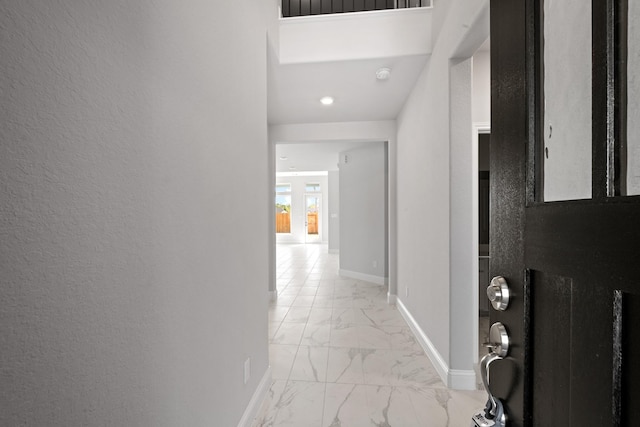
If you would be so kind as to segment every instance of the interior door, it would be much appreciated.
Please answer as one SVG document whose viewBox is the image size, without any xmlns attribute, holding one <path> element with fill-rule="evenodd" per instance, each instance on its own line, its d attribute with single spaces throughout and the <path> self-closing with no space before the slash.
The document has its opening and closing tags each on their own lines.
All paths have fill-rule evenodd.
<svg viewBox="0 0 640 427">
<path fill-rule="evenodd" d="M 491 275 L 505 277 L 510 290 L 510 302 L 504 311 L 490 309 L 490 323 L 501 322 L 509 335 L 509 354 L 491 364 L 490 389 L 504 404 L 508 426 L 640 426 L 640 198 L 628 187 L 640 171 L 630 169 L 640 133 L 632 130 L 631 106 L 639 100 L 627 98 L 632 82 L 626 59 L 638 55 L 630 47 L 639 41 L 627 37 L 635 19 L 627 1 L 491 0 L 492 123 L 491 158 Z M 585 56 L 582 33 L 586 24 L 589 37 Z M 553 8 L 571 6 L 562 12 Z"/>
</svg>

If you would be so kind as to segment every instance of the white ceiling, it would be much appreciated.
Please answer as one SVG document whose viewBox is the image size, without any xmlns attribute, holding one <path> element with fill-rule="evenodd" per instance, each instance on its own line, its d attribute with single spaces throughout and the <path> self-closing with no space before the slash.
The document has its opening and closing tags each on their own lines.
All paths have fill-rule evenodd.
<svg viewBox="0 0 640 427">
<path fill-rule="evenodd" d="M 270 56 L 268 105 L 268 118 L 270 124 L 290 124 L 332 122 L 389 120 L 396 118 L 428 59 L 429 55 L 418 55 L 360 60 L 292 64 L 280 65 L 273 52 Z M 391 77 L 385 81 L 376 80 L 376 70 L 383 67 L 391 68 Z M 332 96 L 336 100 L 332 106 L 323 106 L 319 99 L 325 96 Z"/>
<path fill-rule="evenodd" d="M 389 58 L 279 65 L 275 54 L 270 54 L 268 108 L 269 124 L 287 124 L 391 120 L 397 117 L 428 59 L 428 54 Z M 336 171 L 339 152 L 362 146 L 368 142 L 353 142 L 320 141 L 311 143 L 276 144 L 276 172 L 309 171 Z M 391 68 L 391 77 L 385 81 L 376 80 L 376 71 L 383 67 Z M 336 100 L 332 106 L 325 106 L 320 103 L 322 96 L 332 96 Z M 279 159 L 286 156 L 286 160 Z"/>
<path fill-rule="evenodd" d="M 427 9 L 385 11 L 357 14 L 342 14 L 320 18 L 312 17 L 281 21 L 280 49 L 269 48 L 268 89 L 268 122 L 273 125 L 392 120 L 396 119 L 430 57 L 431 11 Z M 348 142 L 322 141 L 302 143 L 276 144 L 276 172 L 301 171 L 326 171 L 337 170 L 338 152 L 361 146 L 367 142 Z M 376 71 L 383 67 L 391 69 L 390 79 L 382 81 L 376 79 Z M 320 98 L 331 95 L 336 101 L 330 106 L 321 105 Z M 280 63 L 277 51 L 289 51 L 285 65 Z M 305 37 L 314 37 L 306 48 L 302 41 Z M 284 156 L 288 160 L 280 160 Z"/>
</svg>

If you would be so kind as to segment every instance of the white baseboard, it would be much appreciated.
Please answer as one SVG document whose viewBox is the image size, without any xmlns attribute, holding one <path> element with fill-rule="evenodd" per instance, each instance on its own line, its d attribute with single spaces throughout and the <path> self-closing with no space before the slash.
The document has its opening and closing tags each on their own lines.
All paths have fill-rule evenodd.
<svg viewBox="0 0 640 427">
<path fill-rule="evenodd" d="M 340 269 L 339 271 L 339 275 L 345 277 L 361 280 L 372 283 L 380 285 L 388 285 L 388 278 L 384 277 L 376 276 L 352 271 Z"/>
<path fill-rule="evenodd" d="M 448 388 L 460 390 L 476 390 L 476 376 L 474 370 L 458 370 L 450 369 L 447 363 L 431 341 L 421 328 L 403 303 L 401 299 L 396 298 L 396 306 L 414 334 L 428 357 L 431 361 L 444 384 L 446 384 Z"/>
<path fill-rule="evenodd" d="M 397 299 L 397 295 L 395 295 L 388 293 L 387 296 L 387 301 L 389 305 L 396 305 Z"/>
<path fill-rule="evenodd" d="M 266 371 L 256 389 L 237 427 L 250 427 L 254 420 L 259 414 L 272 383 L 271 367 L 269 366 Z"/>
<path fill-rule="evenodd" d="M 447 364 L 430 340 L 422 330 L 416 321 L 408 310 L 404 305 L 401 299 L 398 298 L 396 302 L 396 306 L 414 334 L 419 343 L 422 347 L 434 366 L 442 381 L 448 386 L 448 373 L 449 369 Z"/>
<path fill-rule="evenodd" d="M 459 390 L 478 390 L 476 374 L 474 370 L 461 370 L 449 369 L 449 388 Z"/>
</svg>

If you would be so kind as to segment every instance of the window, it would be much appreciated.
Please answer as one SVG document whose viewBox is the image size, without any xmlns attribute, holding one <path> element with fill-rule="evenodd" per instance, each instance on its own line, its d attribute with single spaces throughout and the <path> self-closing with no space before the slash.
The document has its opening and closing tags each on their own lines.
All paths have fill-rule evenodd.
<svg viewBox="0 0 640 427">
<path fill-rule="evenodd" d="M 305 192 L 319 192 L 321 191 L 320 184 L 318 183 L 308 183 L 306 184 L 305 185 Z"/>
<path fill-rule="evenodd" d="M 291 193 L 291 184 L 283 184 L 277 183 L 275 189 L 276 193 Z"/>
</svg>

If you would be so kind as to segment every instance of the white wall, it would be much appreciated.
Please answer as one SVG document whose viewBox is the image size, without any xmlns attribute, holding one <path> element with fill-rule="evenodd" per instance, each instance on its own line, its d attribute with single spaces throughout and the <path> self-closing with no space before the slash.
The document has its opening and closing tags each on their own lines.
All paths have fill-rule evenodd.
<svg viewBox="0 0 640 427">
<path fill-rule="evenodd" d="M 281 64 L 309 62 L 334 61 L 427 54 L 431 52 L 431 36 L 432 8 L 411 8 L 407 9 L 386 10 L 328 15 L 286 18 L 280 20 L 280 60 Z"/>
<path fill-rule="evenodd" d="M 442 28 L 445 21 L 451 5 L 452 4 L 451 0 L 433 0 L 433 13 L 431 31 L 431 37 L 433 41 L 434 45 L 438 42 L 438 38 L 442 32 Z"/>
<path fill-rule="evenodd" d="M 394 139 L 396 132 L 396 121 L 368 121 L 366 122 L 345 122 L 323 123 L 272 125 L 269 126 L 269 139 L 277 143 L 284 142 L 292 142 L 296 143 L 314 141 L 378 141 Z"/>
<path fill-rule="evenodd" d="M 328 203 L 329 212 L 328 249 L 329 253 L 339 253 L 340 245 L 339 235 L 340 225 L 339 187 L 339 171 L 329 171 L 328 180 L 328 191 L 329 205 Z"/>
<path fill-rule="evenodd" d="M 323 243 L 327 243 L 329 236 L 329 192 L 328 175 L 322 176 L 284 176 L 276 177 L 276 183 L 287 183 L 291 184 L 291 233 L 276 233 L 276 243 L 305 243 L 306 233 L 306 228 L 305 224 L 306 218 L 305 193 L 305 184 L 319 183 L 321 187 L 320 238 Z"/>
<path fill-rule="evenodd" d="M 474 235 L 474 223 L 477 230 L 478 217 L 477 200 L 478 187 L 477 168 L 477 136 L 473 133 L 472 122 L 472 58 L 450 61 L 450 89 L 449 98 L 451 115 L 450 120 L 450 251 L 450 353 L 449 366 L 454 369 L 463 369 L 472 366 L 477 346 L 474 339 L 477 334 L 477 328 L 471 328 L 470 319 L 477 317 L 477 303 L 475 298 L 478 288 L 475 284 L 478 276 L 478 244 L 477 231 Z"/>
<path fill-rule="evenodd" d="M 473 56 L 473 74 L 472 89 L 473 93 L 472 104 L 472 119 L 474 124 L 490 125 L 491 117 L 491 101 L 490 94 L 491 90 L 490 71 L 490 51 L 478 51 Z"/>
<path fill-rule="evenodd" d="M 275 3 L 255 0 L 232 2 L 150 0 L 145 2 L 112 1 L 100 2 L 7 0 L 0 3 L 0 91 L 3 97 L 0 133 L 0 236 L 0 424 L 44 426 L 237 426 L 264 373 L 268 372 L 267 329 L 268 221 L 260 213 L 267 204 L 267 138 L 266 115 L 266 8 L 275 10 Z M 243 361 L 250 356 L 252 379 L 243 384 Z M 245 178 L 230 185 L 228 179 L 242 165 Z"/>
<path fill-rule="evenodd" d="M 340 153 L 340 170 L 339 195 L 341 212 L 340 223 L 340 274 L 370 281 L 385 285 L 388 275 L 387 260 L 387 156 L 385 142 L 372 143 L 365 147 L 346 151 Z"/>
<path fill-rule="evenodd" d="M 471 68 L 468 60 L 488 36 L 488 1 L 453 0 L 446 8 L 431 57 L 398 119 L 397 163 L 398 295 L 402 309 L 406 311 L 422 334 L 436 367 L 449 385 L 456 388 L 474 387 L 473 360 L 473 326 L 478 314 L 472 308 L 477 299 L 477 243 L 469 230 L 473 215 L 471 194 L 476 191 L 471 168 L 475 138 L 472 131 Z M 466 253 L 466 245 L 476 250 L 475 258 Z M 434 4 L 436 13 L 441 2 Z"/>
</svg>

